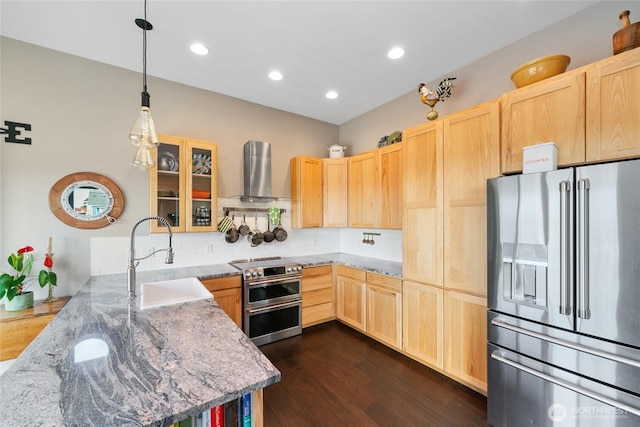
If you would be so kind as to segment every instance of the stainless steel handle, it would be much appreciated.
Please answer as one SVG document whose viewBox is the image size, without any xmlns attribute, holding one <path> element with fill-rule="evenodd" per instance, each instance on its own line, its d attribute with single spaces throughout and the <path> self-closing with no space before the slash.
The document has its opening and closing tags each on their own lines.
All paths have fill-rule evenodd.
<svg viewBox="0 0 640 427">
<path fill-rule="evenodd" d="M 572 315 L 572 309 L 571 304 L 572 298 L 571 275 L 571 265 L 569 245 L 570 239 L 571 226 L 570 222 L 569 201 L 571 185 L 569 181 L 563 181 L 559 183 L 560 197 L 560 292 L 559 313 L 565 315 Z"/>
<path fill-rule="evenodd" d="M 637 416 L 640 416 L 640 409 L 630 406 L 593 392 L 544 373 L 538 371 L 521 364 L 508 359 L 498 354 L 497 355 L 497 350 L 491 353 L 491 358 L 537 377 L 575 392 L 599 401 L 611 406 L 618 408 L 626 412 L 631 413 Z"/>
<path fill-rule="evenodd" d="M 272 279 L 260 279 L 257 281 L 246 283 L 247 286 L 251 287 L 275 283 L 288 283 L 292 282 L 301 281 L 302 277 L 302 276 L 298 275 L 294 276 L 285 277 L 279 276 L 278 278 Z"/>
<path fill-rule="evenodd" d="M 246 309 L 247 313 L 251 314 L 258 313 L 266 311 L 270 311 L 274 309 L 284 308 L 290 306 L 301 305 L 301 299 L 300 301 L 299 299 L 291 302 L 282 303 L 280 304 L 270 305 L 263 307 L 252 309 Z"/>
<path fill-rule="evenodd" d="M 577 181 L 577 239 L 576 268 L 577 274 L 576 278 L 577 284 L 577 317 L 584 319 L 590 319 L 589 299 L 588 252 L 588 223 L 589 219 L 588 210 L 589 179 L 582 179 Z"/>
<path fill-rule="evenodd" d="M 548 342 L 570 348 L 585 353 L 591 354 L 606 359 L 625 364 L 635 367 L 640 368 L 640 361 L 638 361 L 593 348 L 543 334 L 513 325 L 510 324 L 499 318 L 491 319 L 491 324 L 506 329 L 542 340 Z"/>
</svg>

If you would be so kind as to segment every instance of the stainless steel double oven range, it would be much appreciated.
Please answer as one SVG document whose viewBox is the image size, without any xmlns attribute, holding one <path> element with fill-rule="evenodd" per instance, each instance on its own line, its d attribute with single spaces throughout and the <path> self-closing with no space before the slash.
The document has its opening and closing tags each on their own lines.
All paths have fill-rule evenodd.
<svg viewBox="0 0 640 427">
<path fill-rule="evenodd" d="M 258 346 L 282 339 L 302 334 L 301 315 L 302 302 L 301 297 L 302 265 L 295 263 L 287 263 L 278 257 L 268 258 L 238 260 L 230 262 L 232 266 L 242 271 L 243 283 L 243 332 Z"/>
</svg>

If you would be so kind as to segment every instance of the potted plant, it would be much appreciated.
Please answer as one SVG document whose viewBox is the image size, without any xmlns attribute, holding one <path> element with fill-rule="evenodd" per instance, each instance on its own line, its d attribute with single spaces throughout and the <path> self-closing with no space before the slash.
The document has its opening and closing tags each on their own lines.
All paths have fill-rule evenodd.
<svg viewBox="0 0 640 427">
<path fill-rule="evenodd" d="M 0 300 L 6 296 L 5 310 L 10 311 L 16 311 L 32 307 L 34 301 L 33 292 L 26 290 L 36 279 L 29 279 L 33 265 L 33 248 L 30 246 L 25 246 L 9 256 L 8 263 L 14 270 L 14 274 L 3 273 L 0 277 Z M 57 279 L 56 274 L 50 270 L 54 262 L 49 252 L 45 258 L 45 266 L 48 269 L 40 271 L 37 281 L 43 287 L 48 284 L 52 286 L 56 285 Z"/>
</svg>

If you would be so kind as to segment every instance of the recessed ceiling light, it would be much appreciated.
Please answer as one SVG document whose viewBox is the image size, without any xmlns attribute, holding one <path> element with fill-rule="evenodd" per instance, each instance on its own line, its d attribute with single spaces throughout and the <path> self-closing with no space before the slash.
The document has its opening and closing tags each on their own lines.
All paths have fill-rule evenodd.
<svg viewBox="0 0 640 427">
<path fill-rule="evenodd" d="M 272 71 L 268 74 L 269 78 L 275 81 L 278 81 L 283 79 L 283 75 L 278 71 L 274 70 L 275 71 Z"/>
<path fill-rule="evenodd" d="M 200 43 L 195 43 L 190 46 L 191 51 L 196 54 L 199 55 L 206 55 L 209 53 L 209 49 L 207 47 Z"/>
<path fill-rule="evenodd" d="M 334 91 L 328 91 L 325 96 L 329 99 L 334 99 L 338 97 L 338 93 Z"/>
<path fill-rule="evenodd" d="M 390 50 L 387 55 L 389 59 L 396 59 L 400 58 L 404 55 L 404 51 L 403 49 L 399 47 L 395 47 Z"/>
</svg>

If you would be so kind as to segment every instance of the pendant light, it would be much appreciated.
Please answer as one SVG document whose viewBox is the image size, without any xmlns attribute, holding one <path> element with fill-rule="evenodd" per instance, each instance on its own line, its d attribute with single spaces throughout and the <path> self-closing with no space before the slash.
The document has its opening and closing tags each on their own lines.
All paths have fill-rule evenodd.
<svg viewBox="0 0 640 427">
<path fill-rule="evenodd" d="M 141 94 L 142 105 L 139 116 L 130 133 L 130 139 L 133 145 L 138 147 L 137 152 L 134 158 L 133 164 L 142 170 L 146 170 L 155 166 L 154 160 L 150 150 L 158 147 L 159 141 L 151 113 L 150 108 L 150 95 L 147 90 L 146 56 L 147 36 L 147 31 L 152 30 L 153 26 L 147 20 L 147 0 L 144 0 L 144 19 L 135 19 L 136 25 L 143 30 L 143 90 Z"/>
</svg>

